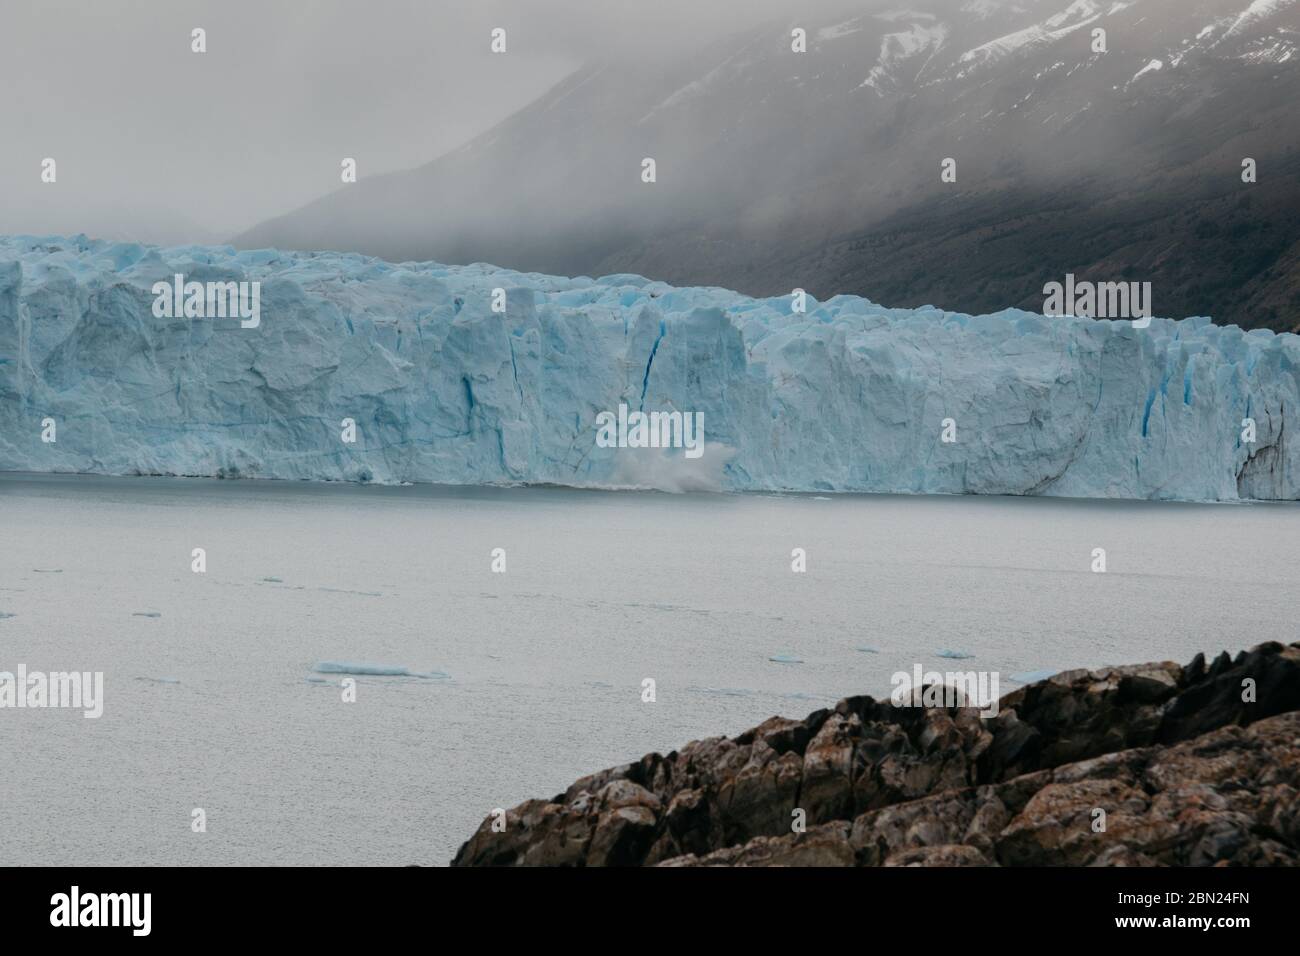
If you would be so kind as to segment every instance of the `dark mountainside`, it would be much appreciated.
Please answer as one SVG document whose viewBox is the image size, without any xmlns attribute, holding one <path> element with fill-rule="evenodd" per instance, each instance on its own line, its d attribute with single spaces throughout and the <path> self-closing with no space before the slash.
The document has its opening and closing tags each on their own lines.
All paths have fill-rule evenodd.
<svg viewBox="0 0 1300 956">
<path fill-rule="evenodd" d="M 916 0 L 905 10 L 878 6 L 824 22 L 776 23 L 682 55 L 665 50 L 659 62 L 590 65 L 468 146 L 412 171 L 364 180 L 239 236 L 236 245 L 359 251 L 395 260 L 484 261 L 515 268 L 570 275 L 634 272 L 680 285 L 717 285 L 756 295 L 782 295 L 799 286 L 822 298 L 852 292 L 890 306 L 936 305 L 957 311 L 1043 310 L 1042 284 L 1073 272 L 1079 279 L 1152 281 L 1155 315 L 1209 315 L 1222 324 L 1300 330 L 1300 4 L 1295 0 L 1025 0 L 995 8 L 983 0 Z M 791 27 L 807 29 L 808 53 L 791 53 Z M 640 182 L 642 157 L 656 158 L 658 182 Z M 940 182 L 940 163 L 957 159 L 957 183 Z M 1258 162 L 1258 183 L 1242 183 L 1244 157 Z M 1091 52 L 1095 28 L 1106 29 L 1107 53 Z"/>
<path fill-rule="evenodd" d="M 582 778 L 551 800 L 529 800 L 506 812 L 504 832 L 494 832 L 492 815 L 460 849 L 453 866 L 774 865 L 819 866 L 1125 866 L 1300 865 L 1300 644 L 1267 643 L 1231 658 L 1225 652 L 1208 665 L 1201 654 L 1184 668 L 1169 662 L 1066 672 L 1005 695 L 996 718 L 981 718 L 974 708 L 899 707 L 867 697 L 850 697 L 800 720 L 775 717 L 733 739 L 713 737 Z M 791 832 L 796 807 L 806 812 L 806 833 Z M 1105 811 L 1104 829 L 1094 829 L 1098 809 Z"/>
</svg>

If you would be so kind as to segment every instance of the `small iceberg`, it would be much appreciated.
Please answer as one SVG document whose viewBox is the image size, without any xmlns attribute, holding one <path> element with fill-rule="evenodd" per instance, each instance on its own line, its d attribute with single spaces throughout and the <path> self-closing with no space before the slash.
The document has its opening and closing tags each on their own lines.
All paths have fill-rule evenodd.
<svg viewBox="0 0 1300 956">
<path fill-rule="evenodd" d="M 16 617 L 16 614 L 7 612 L 0 611 L 0 620 L 10 619 L 11 618 Z"/>
<path fill-rule="evenodd" d="M 139 681 L 149 682 L 163 684 L 181 684 L 180 680 L 176 678 L 164 677 L 137 676 L 135 679 Z"/>
<path fill-rule="evenodd" d="M 687 688 L 688 692 L 712 696 L 739 697 L 746 697 L 753 696 L 754 692 L 751 690 L 740 688 L 720 688 L 691 686 Z"/>
<path fill-rule="evenodd" d="M 876 654 L 880 651 L 876 648 L 867 646 L 859 646 L 855 648 L 855 650 L 862 653 Z"/>
<path fill-rule="evenodd" d="M 782 653 L 773 655 L 768 658 L 769 661 L 784 664 L 800 664 L 805 663 L 803 659 L 795 655 Z"/>
<path fill-rule="evenodd" d="M 450 675 L 441 671 L 418 672 L 402 666 L 339 661 L 319 661 L 312 667 L 316 673 L 327 674 L 338 674 L 364 676 L 378 676 L 409 677 L 427 679 L 449 679 Z"/>
<path fill-rule="evenodd" d="M 936 652 L 936 657 L 947 659 L 960 660 L 973 658 L 976 655 L 966 652 L 948 649 L 944 649 Z"/>
<path fill-rule="evenodd" d="M 161 618 L 161 612 L 146 611 L 148 612 L 133 612 L 132 616 L 136 617 L 153 618 Z"/>
</svg>

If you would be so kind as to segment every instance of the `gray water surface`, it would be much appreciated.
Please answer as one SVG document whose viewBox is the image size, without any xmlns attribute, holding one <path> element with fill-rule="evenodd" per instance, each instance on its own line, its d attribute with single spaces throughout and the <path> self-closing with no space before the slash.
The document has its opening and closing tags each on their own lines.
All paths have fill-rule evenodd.
<svg viewBox="0 0 1300 956">
<path fill-rule="evenodd" d="M 203 480 L 0 475 L 0 669 L 104 671 L 105 714 L 93 721 L 72 710 L 0 709 L 0 864 L 444 864 L 492 808 L 556 794 L 581 775 L 700 737 L 737 733 L 775 713 L 798 717 L 852 693 L 888 696 L 891 673 L 913 668 L 999 671 L 1003 694 L 1017 686 L 1009 675 L 1236 650 L 1267 640 L 1297 640 L 1294 598 L 1300 591 L 1300 508 L 992 498 L 669 495 L 535 489 L 454 489 Z M 396 665 L 449 678 L 359 676 L 356 703 L 343 703 L 340 675 L 313 673 L 322 659 Z M 808 573 L 791 573 L 791 550 L 806 548 Z M 207 574 L 191 573 L 191 551 L 206 549 Z M 493 548 L 506 549 L 507 573 L 491 573 Z M 1107 574 L 1090 571 L 1097 547 L 1107 550 Z M 191 832 L 191 811 L 206 811 L 207 833 Z M 641 702 L 644 678 L 656 680 L 657 701 Z M 958 662 L 937 655 L 947 649 L 974 655 Z"/>
</svg>

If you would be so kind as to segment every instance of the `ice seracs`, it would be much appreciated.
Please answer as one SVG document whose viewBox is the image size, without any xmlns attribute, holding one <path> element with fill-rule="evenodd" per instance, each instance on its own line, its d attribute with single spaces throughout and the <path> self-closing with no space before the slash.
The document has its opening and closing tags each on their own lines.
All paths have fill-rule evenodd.
<svg viewBox="0 0 1300 956">
<path fill-rule="evenodd" d="M 852 295 L 808 302 L 806 314 L 791 314 L 789 295 L 759 300 L 716 288 L 677 288 L 632 275 L 569 278 L 513 272 L 482 264 L 391 263 L 358 255 L 194 246 L 166 248 L 76 238 L 0 237 L 0 470 L 470 484 L 526 483 L 689 490 L 999 494 L 1151 499 L 1300 499 L 1300 336 L 1213 326 L 1207 319 L 1107 321 L 1017 311 L 975 316 L 929 308 L 889 309 Z M 260 282 L 262 320 L 257 328 L 152 315 L 152 285 L 180 274 L 201 282 Z M 596 416 L 622 406 L 673 423 L 676 411 L 696 422 L 708 423 L 708 440 L 695 460 L 674 448 L 604 447 Z M 506 313 L 491 311 L 493 288 L 508 290 Z"/>
</svg>

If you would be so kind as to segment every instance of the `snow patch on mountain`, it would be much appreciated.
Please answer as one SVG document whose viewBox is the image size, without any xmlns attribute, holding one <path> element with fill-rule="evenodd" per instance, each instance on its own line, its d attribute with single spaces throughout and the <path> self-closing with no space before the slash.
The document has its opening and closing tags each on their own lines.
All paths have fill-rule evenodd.
<svg viewBox="0 0 1300 956">
<path fill-rule="evenodd" d="M 1103 15 L 1099 5 L 1092 0 L 1075 0 L 1069 7 L 1039 23 L 1005 35 L 964 52 L 958 59 L 956 79 L 963 79 L 975 71 L 1008 58 L 1051 45 L 1100 19 Z"/>
<path fill-rule="evenodd" d="M 1129 83 L 1134 82 L 1148 73 L 1160 71 L 1164 67 L 1164 63 L 1159 59 L 1152 59 L 1133 76 Z"/>
<path fill-rule="evenodd" d="M 910 24 L 907 30 L 889 33 L 882 37 L 878 60 L 860 86 L 874 89 L 883 95 L 886 86 L 892 86 L 898 78 L 897 71 L 904 62 L 911 60 L 928 51 L 931 57 L 941 48 L 947 36 L 947 28 L 942 24 L 918 21 Z M 912 75 L 919 74 L 921 66 Z"/>
<path fill-rule="evenodd" d="M 832 26 L 820 28 L 815 36 L 818 41 L 828 41 L 861 32 L 862 28 L 860 25 L 863 18 L 859 17 Z"/>
<path fill-rule="evenodd" d="M 1298 0 L 1253 0 L 1237 17 L 1220 39 L 1220 42 L 1245 32 L 1259 22 L 1277 14 L 1286 8 L 1295 4 Z"/>
<path fill-rule="evenodd" d="M 972 15 L 977 18 L 984 19 L 1000 11 L 1002 7 L 1000 0 L 969 0 L 960 7 L 961 12 Z"/>
<path fill-rule="evenodd" d="M 1254 64 L 1281 64 L 1290 60 L 1296 49 L 1294 43 L 1285 39 L 1269 37 L 1261 41 L 1254 42 L 1240 56 L 1241 60 Z"/>
</svg>

